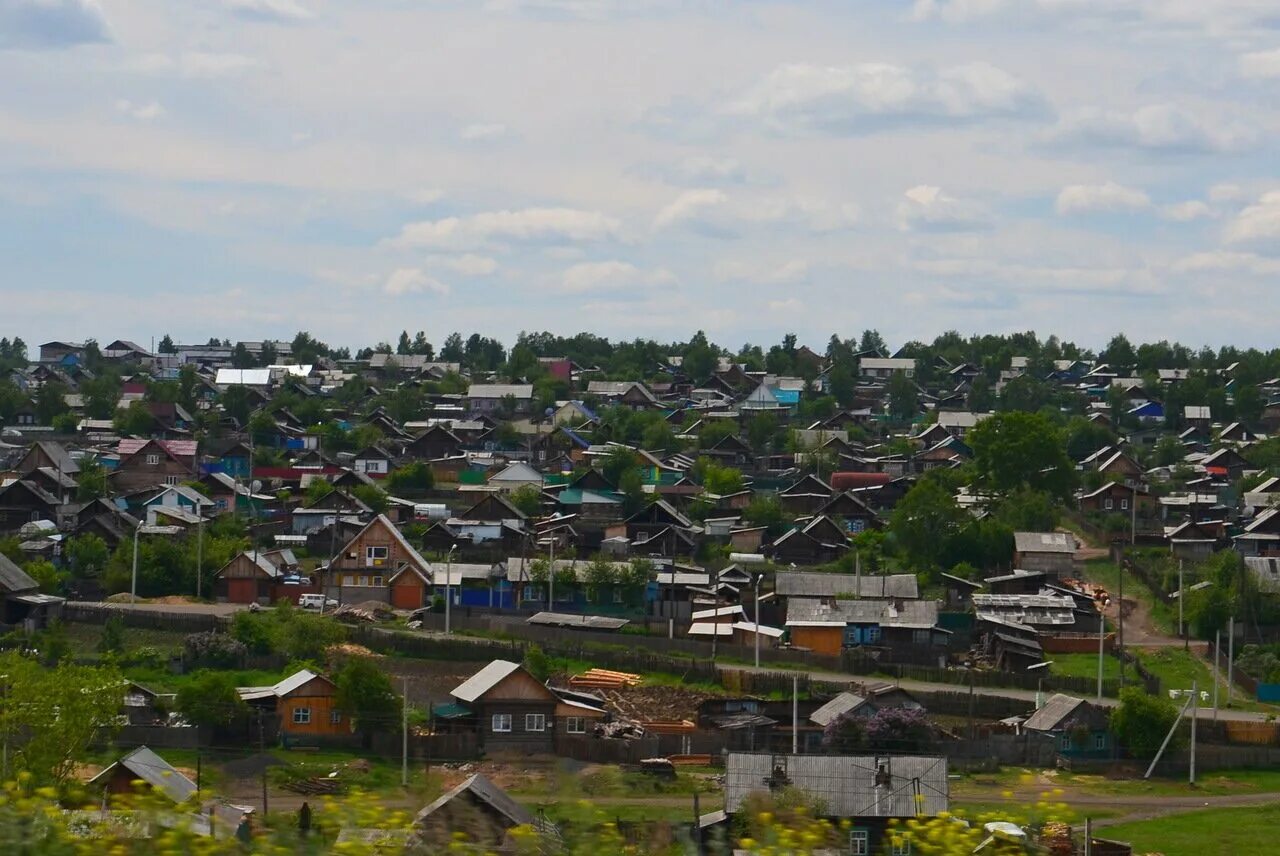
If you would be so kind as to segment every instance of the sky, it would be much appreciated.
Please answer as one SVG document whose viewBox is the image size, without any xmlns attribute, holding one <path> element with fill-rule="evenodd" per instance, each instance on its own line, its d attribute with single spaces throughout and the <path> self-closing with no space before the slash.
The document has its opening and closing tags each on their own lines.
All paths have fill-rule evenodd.
<svg viewBox="0 0 1280 856">
<path fill-rule="evenodd" d="M 454 329 L 512 340 L 522 329 L 681 341 L 700 328 L 721 345 L 773 344 L 789 331 L 814 347 L 876 327 L 892 346 L 954 329 L 966 335 L 1034 330 L 1098 348 L 1119 331 L 1136 340 L 1274 347 L 1280 264 L 1280 10 L 1275 0 L 190 0 L 0 0 L 0 334 L 26 339 L 177 340 L 288 338 L 302 328 L 333 345 L 361 346 L 423 329 L 437 345 Z"/>
</svg>

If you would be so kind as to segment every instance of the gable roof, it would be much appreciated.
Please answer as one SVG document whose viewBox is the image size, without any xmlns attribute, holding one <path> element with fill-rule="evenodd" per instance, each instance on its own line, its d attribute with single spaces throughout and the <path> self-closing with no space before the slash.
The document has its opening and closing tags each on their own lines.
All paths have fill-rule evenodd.
<svg viewBox="0 0 1280 856">
<path fill-rule="evenodd" d="M 463 794 L 467 794 L 488 806 L 504 818 L 513 826 L 537 826 L 537 819 L 529 812 L 482 774 L 474 774 L 452 789 L 422 809 L 415 817 L 414 824 L 419 825 L 432 815 Z"/>
<path fill-rule="evenodd" d="M 34 446 L 42 450 L 52 463 L 53 467 L 67 475 L 75 475 L 80 469 L 78 464 L 63 446 L 57 443 L 49 441 L 37 441 Z"/>
<path fill-rule="evenodd" d="M 1041 731 L 1050 731 L 1058 729 L 1064 721 L 1082 705 L 1086 704 L 1086 700 L 1058 693 L 1048 698 L 1042 707 L 1034 712 L 1024 723 L 1024 727 L 1030 730 Z"/>
<path fill-rule="evenodd" d="M 89 786 L 101 782 L 105 784 L 117 767 L 122 767 L 129 771 L 135 778 L 143 781 L 164 794 L 176 803 L 184 802 L 198 791 L 196 784 L 145 745 L 134 750 L 100 772 L 88 781 Z"/>
<path fill-rule="evenodd" d="M 809 718 L 812 723 L 825 727 L 845 714 L 858 709 L 869 702 L 868 700 L 851 692 L 840 693 L 812 713 Z"/>
<path fill-rule="evenodd" d="M 361 529 L 341 550 L 344 555 L 350 546 L 372 527 L 380 525 L 387 529 L 393 538 L 410 558 L 412 564 L 416 564 L 419 571 L 428 575 L 432 573 L 432 566 L 409 542 L 403 534 L 385 514 L 379 514 Z"/>
<path fill-rule="evenodd" d="M 127 457 L 131 457 L 149 445 L 154 444 L 173 458 L 180 460 L 184 458 L 190 459 L 196 457 L 198 444 L 193 440 L 159 440 L 136 438 L 122 438 L 117 445 L 117 451 L 122 460 Z"/>
<path fill-rule="evenodd" d="M 499 399 L 509 395 L 519 400 L 525 400 L 533 398 L 533 386 L 529 384 L 485 384 L 473 383 L 468 388 L 467 397 L 474 399 Z"/>
<path fill-rule="evenodd" d="M 473 703 L 515 672 L 523 670 L 522 664 L 500 659 L 491 662 L 454 689 L 450 694 L 460 701 Z"/>
<path fill-rule="evenodd" d="M 26 593 L 38 589 L 38 584 L 7 556 L 0 554 L 0 594 L 9 594 Z"/>
<path fill-rule="evenodd" d="M 833 597 L 843 594 L 856 594 L 861 597 L 873 597 L 914 599 L 919 597 L 917 577 L 913 574 L 873 575 L 838 574 L 821 572 L 777 572 L 775 579 L 775 592 L 780 597 L 814 598 L 819 597 Z"/>
<path fill-rule="evenodd" d="M 261 687 L 241 687 L 236 689 L 239 694 L 246 701 L 272 697 L 277 698 L 282 698 L 294 692 L 314 680 L 318 679 L 331 683 L 328 679 L 305 668 L 285 678 L 273 685 Z"/>
</svg>

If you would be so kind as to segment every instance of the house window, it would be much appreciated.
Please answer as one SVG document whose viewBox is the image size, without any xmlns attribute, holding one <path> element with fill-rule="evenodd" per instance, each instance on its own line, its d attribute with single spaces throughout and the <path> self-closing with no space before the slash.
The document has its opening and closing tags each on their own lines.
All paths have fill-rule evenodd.
<svg viewBox="0 0 1280 856">
<path fill-rule="evenodd" d="M 623 601 L 623 592 L 620 587 L 614 586 L 612 593 L 612 599 L 615 604 L 621 604 Z"/>
<path fill-rule="evenodd" d="M 368 563 L 377 564 L 385 561 L 388 557 L 388 546 L 368 546 L 366 549 L 366 559 Z"/>
<path fill-rule="evenodd" d="M 931 632 L 927 629 L 915 629 L 913 632 L 913 644 L 918 645 L 928 645 L 930 640 Z"/>
<path fill-rule="evenodd" d="M 541 732 L 545 731 L 545 714 L 525 714 L 525 732 Z"/>
<path fill-rule="evenodd" d="M 566 717 L 566 733 L 573 734 L 585 734 L 585 718 L 581 717 Z"/>
<path fill-rule="evenodd" d="M 1129 500 L 1126 498 L 1122 498 L 1120 502 L 1122 510 L 1128 510 L 1129 506 Z"/>
<path fill-rule="evenodd" d="M 910 856 L 911 852 L 911 841 L 903 839 L 898 843 L 891 843 L 890 850 L 891 856 Z"/>
<path fill-rule="evenodd" d="M 160 456 L 157 454 L 148 454 L 145 459 L 145 463 L 150 466 L 157 466 L 160 462 Z"/>
<path fill-rule="evenodd" d="M 345 586 L 353 586 L 355 578 L 351 575 L 343 575 L 341 584 Z"/>
<path fill-rule="evenodd" d="M 1101 751 L 1106 749 L 1106 735 L 1103 733 L 1095 733 L 1093 742 L 1095 751 Z"/>
<path fill-rule="evenodd" d="M 494 714 L 492 717 L 492 731 L 499 732 L 508 733 L 512 731 L 512 718 L 511 714 Z"/>
<path fill-rule="evenodd" d="M 1060 742 L 1060 747 L 1062 751 L 1067 751 L 1071 749 L 1072 742 L 1071 737 L 1069 734 L 1064 733 L 1061 737 Z"/>
<path fill-rule="evenodd" d="M 366 575 L 360 575 L 358 579 L 358 586 L 363 587 L 368 587 L 369 577 Z"/>
<path fill-rule="evenodd" d="M 870 852 L 870 835 L 868 830 L 858 829 L 854 829 L 850 831 L 850 845 L 849 850 L 852 856 L 869 856 Z"/>
<path fill-rule="evenodd" d="M 1108 497 L 1104 501 L 1104 509 L 1109 511 L 1113 509 L 1114 505 L 1113 499 Z"/>
<path fill-rule="evenodd" d="M 539 588 L 534 586 L 525 586 L 522 599 L 526 601 L 534 601 L 541 600 L 542 596 Z"/>
<path fill-rule="evenodd" d="M 169 475 L 164 477 L 164 484 L 168 486 L 177 486 L 180 482 L 180 477 L 176 475 Z"/>
<path fill-rule="evenodd" d="M 380 587 L 384 585 L 384 577 L 376 575 L 371 578 L 371 585 L 375 587 Z"/>
<path fill-rule="evenodd" d="M 340 711 L 336 710 L 332 710 L 330 716 L 330 722 L 335 725 L 341 723 L 342 715 Z"/>
<path fill-rule="evenodd" d="M 311 720 L 311 709 L 308 707 L 295 707 L 292 713 L 292 720 L 295 725 L 301 725 L 310 724 Z"/>
<path fill-rule="evenodd" d="M 879 641 L 881 637 L 881 628 L 877 625 L 873 625 L 865 628 L 865 640 L 869 643 L 875 643 Z"/>
</svg>

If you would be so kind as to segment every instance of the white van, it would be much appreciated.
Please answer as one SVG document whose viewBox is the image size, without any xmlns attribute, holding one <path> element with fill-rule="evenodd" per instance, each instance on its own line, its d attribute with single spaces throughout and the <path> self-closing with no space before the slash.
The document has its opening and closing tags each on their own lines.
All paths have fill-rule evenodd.
<svg viewBox="0 0 1280 856">
<path fill-rule="evenodd" d="M 299 607 L 303 610 L 309 611 L 324 612 L 326 608 L 333 601 L 327 601 L 323 594 L 315 593 L 308 593 L 300 595 L 298 603 Z"/>
</svg>

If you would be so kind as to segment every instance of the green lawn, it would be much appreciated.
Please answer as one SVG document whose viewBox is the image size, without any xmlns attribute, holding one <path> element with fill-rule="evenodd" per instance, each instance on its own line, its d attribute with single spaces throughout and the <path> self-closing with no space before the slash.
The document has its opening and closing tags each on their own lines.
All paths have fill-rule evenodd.
<svg viewBox="0 0 1280 856">
<path fill-rule="evenodd" d="M 1177 623 L 1176 606 L 1172 608 L 1161 600 L 1134 575 L 1130 574 L 1124 578 L 1124 598 L 1137 600 L 1147 605 L 1154 624 L 1164 632 L 1174 632 Z M 1120 588 L 1119 582 L 1120 570 L 1114 563 L 1104 559 L 1086 561 L 1084 575 L 1087 580 L 1103 585 L 1114 597 L 1118 596 Z"/>
<path fill-rule="evenodd" d="M 1199 689 L 1209 692 L 1212 696 L 1213 684 L 1213 677 L 1209 668 L 1196 654 L 1182 649 L 1165 647 L 1152 649 L 1131 649 L 1145 668 L 1161 680 L 1162 689 L 1166 695 L 1169 689 L 1189 689 L 1195 680 Z M 1225 703 L 1225 685 L 1219 689 Z"/>
<path fill-rule="evenodd" d="M 1096 653 L 1086 653 L 1064 654 L 1046 654 L 1046 659 L 1051 660 L 1053 664 L 1047 668 L 1051 676 L 1074 677 L 1093 679 L 1097 678 L 1098 657 Z M 1107 654 L 1103 659 L 1103 669 L 1104 681 L 1118 680 L 1120 673 L 1120 660 Z"/>
<path fill-rule="evenodd" d="M 1260 854 L 1276 852 L 1276 826 L 1280 824 L 1280 803 L 1263 807 L 1233 808 L 1198 811 L 1107 827 L 1099 830 L 1098 836 L 1133 844 L 1133 853 L 1159 852 L 1170 856 L 1211 856 L 1215 854 Z"/>
</svg>

